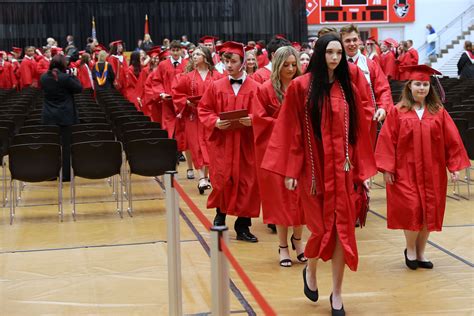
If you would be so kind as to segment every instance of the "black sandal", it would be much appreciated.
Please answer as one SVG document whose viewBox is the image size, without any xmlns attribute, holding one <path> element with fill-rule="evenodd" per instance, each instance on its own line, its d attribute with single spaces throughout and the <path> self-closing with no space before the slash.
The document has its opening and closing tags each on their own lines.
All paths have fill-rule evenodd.
<svg viewBox="0 0 474 316">
<path fill-rule="evenodd" d="M 297 254 L 297 258 L 299 262 L 304 263 L 305 263 L 309 260 L 305 257 L 304 252 L 303 253 Z M 301 239 L 302 238 L 298 239 L 294 238 L 294 235 L 292 235 L 290 239 L 292 245 L 292 249 L 295 250 L 296 250 L 296 248 L 293 240 L 300 241 Z"/>
<path fill-rule="evenodd" d="M 292 260 L 290 259 L 281 259 L 279 263 L 281 267 L 285 267 L 287 268 L 292 266 Z M 285 247 L 279 246 L 278 252 L 280 255 L 280 249 L 285 249 L 289 247 L 287 246 L 283 246 Z"/>
</svg>

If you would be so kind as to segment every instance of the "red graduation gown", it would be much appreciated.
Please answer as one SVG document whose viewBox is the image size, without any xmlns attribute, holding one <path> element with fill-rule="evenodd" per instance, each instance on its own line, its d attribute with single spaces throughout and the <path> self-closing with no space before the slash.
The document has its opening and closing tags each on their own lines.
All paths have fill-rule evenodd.
<svg viewBox="0 0 474 316">
<path fill-rule="evenodd" d="M 212 83 L 203 96 L 198 106 L 198 117 L 208 131 L 208 147 L 210 163 L 210 173 L 213 189 L 207 201 L 207 208 L 219 207 L 223 213 L 243 217 L 258 217 L 260 210 L 260 197 L 256 175 L 254 140 L 252 126 L 234 130 L 219 130 L 215 126 L 219 113 L 241 109 L 247 109 L 251 114 L 256 103 L 258 83 L 247 77 L 236 96 L 227 76 Z"/>
<path fill-rule="evenodd" d="M 50 61 L 43 56 L 40 56 L 39 61 L 37 61 L 37 70 L 38 76 L 40 76 L 49 70 Z"/>
<path fill-rule="evenodd" d="M 387 184 L 387 226 L 391 229 L 401 229 L 419 231 L 426 225 L 428 231 L 441 231 L 445 209 L 447 186 L 447 176 L 446 167 L 451 172 L 462 170 L 470 166 L 470 162 L 455 124 L 447 112 L 443 108 L 435 114 L 431 114 L 425 109 L 421 121 L 415 112 L 400 108 L 399 103 L 389 114 L 380 133 L 375 153 L 378 169 L 382 172 L 386 171 L 395 174 L 395 181 L 393 185 Z"/>
<path fill-rule="evenodd" d="M 107 59 L 107 60 L 111 65 L 113 69 L 115 76 L 115 85 L 117 90 L 119 90 L 125 97 L 125 92 L 127 85 L 128 70 L 128 66 L 126 58 L 122 54 L 122 62 L 120 62 L 119 57 L 118 55 L 110 55 Z"/>
<path fill-rule="evenodd" d="M 138 80 L 137 76 L 135 75 L 134 68 L 131 64 L 128 68 L 127 73 L 127 79 L 125 91 L 125 95 L 124 95 L 130 102 L 134 103 L 134 104 L 137 109 L 137 110 L 141 111 L 141 109 L 137 99 L 139 96 L 137 93 L 136 88 Z"/>
<path fill-rule="evenodd" d="M 150 116 L 153 122 L 158 122 L 162 125 L 162 101 L 160 95 L 159 89 L 159 85 L 157 81 L 158 75 L 158 68 L 155 68 L 147 77 L 145 81 L 144 94 L 144 99 L 143 103 L 144 113 Z"/>
<path fill-rule="evenodd" d="M 357 270 L 358 257 L 355 234 L 355 222 L 357 213 L 355 209 L 356 194 L 353 183 L 361 184 L 363 180 L 368 179 L 376 173 L 375 163 L 362 106 L 358 94 L 357 87 L 353 84 L 354 97 L 356 102 L 358 127 L 357 132 L 357 143 L 349 146 L 349 156 L 353 167 L 348 173 L 343 170 L 345 155 L 344 101 L 338 82 L 334 83 L 330 91 L 330 100 L 326 99 L 322 117 L 322 140 L 315 139 L 310 122 L 308 129 L 305 123 L 305 103 L 312 74 L 306 74 L 293 80 L 287 90 L 285 98 L 262 163 L 262 168 L 275 172 L 281 175 L 297 179 L 306 223 L 311 235 L 304 250 L 307 258 L 320 258 L 325 261 L 331 259 L 334 251 L 336 230 L 343 247 L 345 261 L 351 270 Z M 311 195 L 312 179 L 312 170 L 308 140 L 308 133 L 313 154 L 316 180 L 316 195 Z M 331 113 L 327 113 L 327 109 L 331 109 Z"/>
<path fill-rule="evenodd" d="M 267 55 L 262 53 L 262 54 L 257 56 L 257 60 L 258 68 L 262 68 L 268 64 L 269 63 L 269 59 L 268 59 Z"/>
<path fill-rule="evenodd" d="M 171 58 L 166 60 L 161 62 L 156 70 L 156 74 L 154 71 L 154 78 L 152 79 L 157 86 L 153 88 L 158 94 L 158 98 L 161 93 L 165 93 L 172 96 L 172 85 L 176 75 L 183 72 L 185 68 L 185 59 L 175 68 L 171 61 Z M 184 133 L 184 129 L 180 127 L 176 130 L 176 114 L 174 106 L 172 100 L 162 100 L 162 128 L 168 131 L 169 138 L 172 138 L 176 131 L 177 137 L 180 137 L 179 133 Z"/>
<path fill-rule="evenodd" d="M 383 71 L 387 77 L 388 80 L 398 80 L 398 67 L 396 61 L 395 54 L 391 51 L 386 52 L 388 53 L 384 53 L 380 56 L 381 58 L 381 67 Z"/>
<path fill-rule="evenodd" d="M 34 58 L 29 59 L 29 58 L 25 56 L 22 61 L 20 65 L 19 71 L 20 77 L 20 88 L 22 89 L 30 86 L 37 87 L 38 87 L 38 78 L 37 67 L 36 62 Z"/>
<path fill-rule="evenodd" d="M 136 97 L 141 99 L 141 106 L 140 111 L 142 111 L 145 115 L 150 116 L 151 116 L 151 112 L 146 104 L 145 91 L 145 89 L 146 81 L 150 73 L 150 68 L 148 64 L 147 66 L 143 67 L 137 80 L 137 82 L 135 88 Z"/>
<path fill-rule="evenodd" d="M 399 80 L 404 81 L 410 80 L 409 79 L 410 73 L 406 71 L 404 71 L 401 67 L 413 65 L 417 65 L 418 61 L 413 54 L 414 53 L 410 53 L 410 49 L 409 51 L 402 54 L 398 57 L 397 62 L 398 60 L 399 74 Z"/>
<path fill-rule="evenodd" d="M 271 75 L 271 71 L 268 68 L 264 67 L 263 68 L 259 68 L 253 75 L 252 78 L 259 83 L 262 84 L 268 80 L 269 80 Z"/>
<path fill-rule="evenodd" d="M 284 184 L 284 177 L 280 175 L 261 168 L 260 167 L 277 118 L 280 112 L 281 104 L 277 96 L 270 80 L 268 80 L 258 89 L 258 101 L 254 109 L 253 116 L 253 124 L 255 144 L 255 148 L 257 172 L 258 181 L 262 202 L 263 223 L 269 223 L 287 226 L 296 226 L 304 224 L 304 213 L 299 203 L 298 191 L 291 191 L 287 190 Z"/>
<path fill-rule="evenodd" d="M 81 83 L 82 86 L 84 90 L 87 89 L 93 89 L 94 87 L 91 70 L 90 69 L 88 65 L 79 63 L 77 66 L 77 77 Z"/>
<path fill-rule="evenodd" d="M 13 67 L 10 63 L 6 61 L 2 61 L 0 64 L 0 89 L 11 89 L 15 86 L 16 82 L 14 73 L 13 72 Z"/>
<path fill-rule="evenodd" d="M 187 104 L 188 98 L 194 96 L 202 96 L 212 82 L 222 77 L 217 71 L 209 72 L 203 81 L 198 71 L 194 69 L 194 71 L 181 75 L 179 79 L 175 81 L 175 84 L 172 88 L 172 94 L 175 107 L 176 113 L 180 115 L 185 124 L 185 136 L 187 146 L 191 152 L 194 166 L 196 169 L 200 169 L 204 166 L 209 165 L 209 158 L 206 141 L 205 130 L 204 126 L 199 120 L 197 110 L 197 104 L 191 106 Z"/>
</svg>

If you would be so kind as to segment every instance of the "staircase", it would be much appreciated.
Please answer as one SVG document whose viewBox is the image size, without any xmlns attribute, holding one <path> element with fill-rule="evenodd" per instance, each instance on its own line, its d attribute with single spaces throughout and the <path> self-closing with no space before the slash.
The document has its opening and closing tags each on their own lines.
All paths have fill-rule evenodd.
<svg viewBox="0 0 474 316">
<path fill-rule="evenodd" d="M 443 49 L 440 51 L 440 55 L 432 63 L 431 61 L 426 64 L 430 65 L 433 68 L 441 72 L 444 76 L 453 77 L 458 77 L 457 70 L 457 63 L 461 56 L 464 51 L 464 44 L 466 40 L 474 41 L 474 26 L 470 26 L 468 30 L 464 32 Z"/>
</svg>

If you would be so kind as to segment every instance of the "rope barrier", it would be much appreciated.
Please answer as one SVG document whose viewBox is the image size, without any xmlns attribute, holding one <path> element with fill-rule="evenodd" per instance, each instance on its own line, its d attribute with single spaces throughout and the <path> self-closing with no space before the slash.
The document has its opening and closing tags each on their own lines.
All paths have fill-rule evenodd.
<svg viewBox="0 0 474 316">
<path fill-rule="evenodd" d="M 244 283 L 247 288 L 255 299 L 257 303 L 263 311 L 265 315 L 270 316 L 276 316 L 276 313 L 265 299 L 263 296 L 250 279 L 231 252 L 224 240 L 220 237 L 219 239 L 220 247 L 222 251 L 237 273 Z M 180 196 L 183 200 L 188 206 L 205 228 L 209 231 L 212 226 L 211 222 L 209 220 L 196 205 L 186 193 L 179 183 L 174 178 L 173 185 L 176 190 Z"/>
</svg>

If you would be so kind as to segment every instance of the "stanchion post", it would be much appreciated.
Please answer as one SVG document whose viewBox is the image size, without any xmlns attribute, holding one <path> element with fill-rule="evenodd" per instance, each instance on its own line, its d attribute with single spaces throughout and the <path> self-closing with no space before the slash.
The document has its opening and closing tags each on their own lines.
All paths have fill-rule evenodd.
<svg viewBox="0 0 474 316">
<path fill-rule="evenodd" d="M 169 316 L 182 316 L 182 301 L 181 278 L 180 242 L 179 215 L 179 211 L 178 194 L 177 194 L 173 184 L 174 178 L 177 173 L 176 171 L 167 171 L 165 175 L 166 203 L 167 233 L 168 266 L 168 281 L 169 303 Z"/>
<path fill-rule="evenodd" d="M 230 315 L 229 288 L 230 283 L 229 280 L 229 273 L 228 262 L 221 248 L 220 243 L 223 242 L 228 243 L 228 230 L 227 226 L 213 226 L 211 229 L 211 273 L 212 295 L 212 316 L 219 316 Z"/>
</svg>

